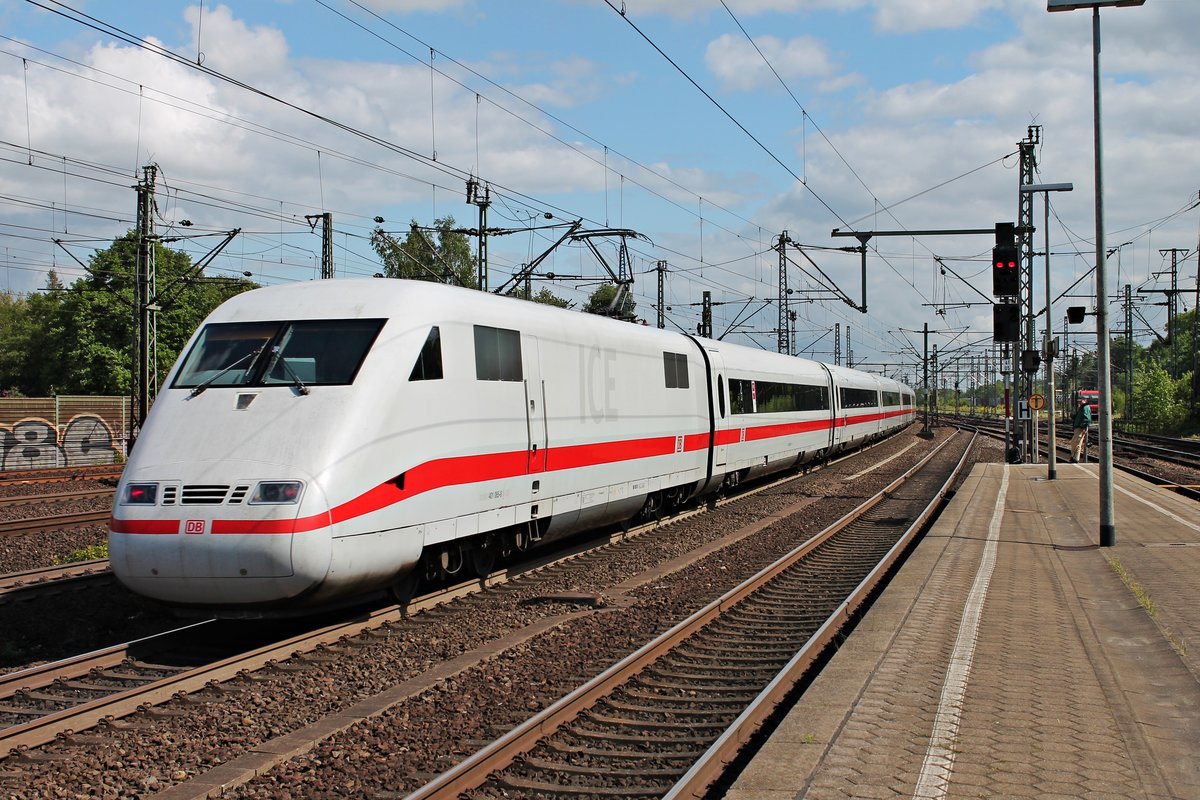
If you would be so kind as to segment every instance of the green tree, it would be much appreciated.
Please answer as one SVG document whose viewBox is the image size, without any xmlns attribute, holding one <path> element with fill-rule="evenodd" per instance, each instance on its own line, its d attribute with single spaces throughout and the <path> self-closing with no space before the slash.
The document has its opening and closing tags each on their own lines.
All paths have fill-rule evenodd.
<svg viewBox="0 0 1200 800">
<path fill-rule="evenodd" d="M 0 383 L 30 395 L 67 394 L 123 394 L 131 391 L 133 347 L 135 329 L 136 235 L 131 232 L 115 240 L 110 247 L 96 251 L 89 259 L 89 273 L 66 289 L 52 271 L 45 291 L 21 300 L 15 330 L 0 335 L 0 344 L 19 355 L 0 361 Z M 161 382 L 189 337 L 207 314 L 226 299 L 256 285 L 243 279 L 209 279 L 197 274 L 188 255 L 155 242 L 156 303 L 162 310 L 157 315 L 157 376 Z"/>
<path fill-rule="evenodd" d="M 455 283 L 470 288 L 476 288 L 475 262 L 467 235 L 453 228 L 455 221 L 452 215 L 436 219 L 433 233 L 421 228 L 414 219 L 404 242 L 398 242 L 378 226 L 371 234 L 371 243 L 383 264 L 385 277 Z"/>
<path fill-rule="evenodd" d="M 0 294 L 0 395 L 23 394 L 23 372 L 26 360 L 24 356 L 26 349 L 24 341 L 27 336 L 27 318 L 28 302 L 26 297 L 18 294 Z"/>
<path fill-rule="evenodd" d="M 1178 431 L 1187 417 L 1186 391 L 1191 379 L 1190 373 L 1177 381 L 1173 381 L 1163 366 L 1153 360 L 1149 360 L 1135 371 L 1134 386 L 1134 405 L 1139 420 L 1146 422 L 1152 432 L 1172 434 Z"/>
<path fill-rule="evenodd" d="M 543 287 L 536 293 L 529 297 L 527 297 L 523 286 L 514 286 L 505 292 L 505 296 L 520 299 L 528 300 L 532 302 L 563 308 L 571 308 L 571 302 L 557 296 L 547 288 Z"/>
<path fill-rule="evenodd" d="M 571 308 L 571 302 L 556 295 L 547 288 L 543 287 L 529 299 L 534 302 L 561 308 Z"/>
<path fill-rule="evenodd" d="M 23 297 L 9 298 L 4 305 L 4 324 L 0 325 L 0 388 L 12 393 L 37 396 L 49 393 L 51 387 L 58 381 L 57 359 L 61 357 L 58 345 L 60 339 L 59 322 L 64 293 L 63 285 L 55 272 L 51 269 L 43 290 Z"/>
<path fill-rule="evenodd" d="M 631 293 L 626 291 L 621 294 L 622 300 L 617 308 L 616 301 L 618 294 L 618 286 L 609 282 L 598 287 L 590 296 L 583 309 L 587 313 L 598 314 L 634 322 L 636 305 Z"/>
</svg>

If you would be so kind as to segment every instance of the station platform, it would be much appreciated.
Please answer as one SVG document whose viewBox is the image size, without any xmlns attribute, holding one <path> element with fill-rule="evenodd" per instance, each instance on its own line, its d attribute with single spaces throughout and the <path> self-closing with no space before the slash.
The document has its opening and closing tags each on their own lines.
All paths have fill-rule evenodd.
<svg viewBox="0 0 1200 800">
<path fill-rule="evenodd" d="M 1046 480 L 1046 465 L 979 464 L 889 585 L 727 793 L 729 800 L 780 800 L 793 798 L 1200 798 L 1200 505 L 1117 471 L 1114 476 L 1116 545 L 1099 548 L 1099 493 L 1097 464 L 1059 464 L 1055 481 Z"/>
</svg>

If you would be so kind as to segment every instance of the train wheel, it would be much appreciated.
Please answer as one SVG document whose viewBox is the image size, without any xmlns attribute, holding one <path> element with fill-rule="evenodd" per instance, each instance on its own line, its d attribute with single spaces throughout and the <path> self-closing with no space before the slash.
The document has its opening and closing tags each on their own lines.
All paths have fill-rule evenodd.
<svg viewBox="0 0 1200 800">
<path fill-rule="evenodd" d="M 684 503 L 685 493 L 683 487 L 676 486 L 667 490 L 664 497 L 666 506 L 671 509 L 677 509 Z"/>
<path fill-rule="evenodd" d="M 663 493 L 655 491 L 648 494 L 644 505 L 641 512 L 642 519 L 661 519 L 664 506 Z"/>
<path fill-rule="evenodd" d="M 470 551 L 471 566 L 475 575 L 480 578 L 486 578 L 491 572 L 497 559 L 497 553 L 500 548 L 495 536 L 490 534 L 483 537 Z"/>
</svg>

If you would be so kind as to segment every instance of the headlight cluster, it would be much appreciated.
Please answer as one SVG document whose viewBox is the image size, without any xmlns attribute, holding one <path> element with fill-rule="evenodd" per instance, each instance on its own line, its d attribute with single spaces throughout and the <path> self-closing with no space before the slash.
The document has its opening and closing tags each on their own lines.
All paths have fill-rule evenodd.
<svg viewBox="0 0 1200 800">
<path fill-rule="evenodd" d="M 268 482 L 264 481 L 257 484 L 249 502 L 253 504 L 294 504 L 298 502 L 302 491 L 303 483 L 296 481 L 276 481 Z"/>
<path fill-rule="evenodd" d="M 156 503 L 158 494 L 158 483 L 131 483 L 126 485 L 121 500 L 122 504 L 137 505 L 152 505 Z"/>
</svg>

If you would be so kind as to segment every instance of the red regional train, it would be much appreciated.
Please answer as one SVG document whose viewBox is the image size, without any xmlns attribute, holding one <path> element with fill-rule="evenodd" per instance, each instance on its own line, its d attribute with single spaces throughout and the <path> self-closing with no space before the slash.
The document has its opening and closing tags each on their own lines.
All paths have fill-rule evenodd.
<svg viewBox="0 0 1200 800">
<path fill-rule="evenodd" d="M 109 528 L 110 565 L 121 582 L 137 593 L 179 606 L 244 617 L 306 612 L 389 589 L 401 595 L 421 576 L 488 570 L 496 553 L 525 549 L 580 530 L 660 511 L 750 478 L 796 467 L 894 432 L 914 421 L 914 393 L 902 383 L 860 371 L 445 285 L 398 280 L 350 279 L 272 286 L 241 294 L 216 309 L 193 336 L 160 391 L 119 483 Z"/>
</svg>

